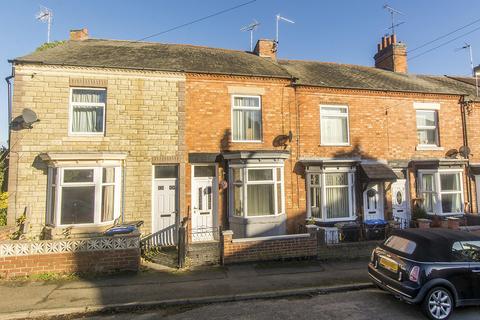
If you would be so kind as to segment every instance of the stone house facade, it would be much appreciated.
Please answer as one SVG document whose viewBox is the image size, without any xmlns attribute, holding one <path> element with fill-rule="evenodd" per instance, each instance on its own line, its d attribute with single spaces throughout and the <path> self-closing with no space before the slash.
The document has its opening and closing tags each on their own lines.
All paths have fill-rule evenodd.
<svg viewBox="0 0 480 320">
<path fill-rule="evenodd" d="M 32 234 L 39 234 L 45 227 L 56 236 L 69 232 L 89 233 L 101 231 L 115 220 L 143 220 L 142 234 L 161 233 L 165 244 L 175 243 L 175 229 L 183 218 L 187 218 L 192 241 L 217 240 L 219 228 L 230 228 L 238 238 L 295 233 L 307 219 L 328 227 L 340 222 L 380 219 L 409 221 L 412 206 L 418 203 L 431 214 L 450 215 L 477 212 L 475 183 L 471 164 L 480 163 L 475 152 L 478 136 L 475 129 L 480 120 L 475 104 L 474 87 L 457 79 L 407 74 L 405 46 L 392 37 L 382 39 L 375 67 L 368 67 L 277 59 L 275 41 L 259 40 L 253 53 L 203 47 L 88 39 L 81 36 L 60 46 L 14 59 L 15 83 L 12 108 L 13 118 L 20 117 L 25 107 L 35 111 L 40 121 L 11 131 L 11 154 L 9 223 L 26 211 Z M 473 148 L 468 160 L 457 151 L 465 144 L 465 131 Z"/>
</svg>

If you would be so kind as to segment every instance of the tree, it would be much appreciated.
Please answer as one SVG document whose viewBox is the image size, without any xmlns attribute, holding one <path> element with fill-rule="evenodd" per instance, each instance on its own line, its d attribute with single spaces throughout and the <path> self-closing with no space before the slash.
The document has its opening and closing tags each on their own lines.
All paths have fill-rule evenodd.
<svg viewBox="0 0 480 320">
<path fill-rule="evenodd" d="M 7 159 L 8 149 L 2 146 L 0 149 L 0 226 L 6 225 L 7 221 L 8 196 L 7 189 L 7 171 L 8 173 L 7 166 L 8 168 Z"/>
</svg>

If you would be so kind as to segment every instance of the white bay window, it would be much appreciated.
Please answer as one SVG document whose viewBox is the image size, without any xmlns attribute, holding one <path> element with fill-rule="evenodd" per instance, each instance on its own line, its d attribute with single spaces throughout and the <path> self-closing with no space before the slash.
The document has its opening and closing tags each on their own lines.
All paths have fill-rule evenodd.
<svg viewBox="0 0 480 320">
<path fill-rule="evenodd" d="M 233 216 L 250 217 L 269 216 L 278 215 L 284 213 L 283 167 L 255 167 L 235 166 L 230 169 L 230 175 L 231 187 L 230 191 L 231 201 L 231 213 Z"/>
<path fill-rule="evenodd" d="M 59 226 L 76 225 L 96 225 L 110 223 L 120 215 L 120 195 L 121 167 L 51 167 L 49 170 L 49 176 L 48 221 L 52 224 Z"/>
<path fill-rule="evenodd" d="M 350 171 L 332 170 L 334 169 L 316 173 L 314 172 L 307 173 L 307 190 L 308 216 L 314 219 L 327 222 L 332 221 L 353 220 L 357 217 L 355 215 L 354 176 L 354 172 Z"/>
<path fill-rule="evenodd" d="M 454 214 L 459 214 L 463 213 L 463 187 L 462 170 L 419 170 L 419 187 L 420 195 L 422 196 L 424 209 L 430 214 L 441 214 L 445 215 Z"/>
</svg>

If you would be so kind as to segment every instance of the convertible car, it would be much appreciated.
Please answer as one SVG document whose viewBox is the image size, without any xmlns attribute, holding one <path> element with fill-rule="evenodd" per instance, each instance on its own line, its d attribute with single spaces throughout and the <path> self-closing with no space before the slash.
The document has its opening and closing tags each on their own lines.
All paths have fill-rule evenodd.
<svg viewBox="0 0 480 320">
<path fill-rule="evenodd" d="M 370 278 L 378 287 L 391 293 L 405 302 L 421 304 L 423 312 L 431 319 L 442 320 L 449 318 L 455 307 L 470 305 L 480 305 L 480 236 L 467 232 L 444 229 L 408 229 L 394 231 L 389 238 L 372 252 L 368 268 Z"/>
</svg>

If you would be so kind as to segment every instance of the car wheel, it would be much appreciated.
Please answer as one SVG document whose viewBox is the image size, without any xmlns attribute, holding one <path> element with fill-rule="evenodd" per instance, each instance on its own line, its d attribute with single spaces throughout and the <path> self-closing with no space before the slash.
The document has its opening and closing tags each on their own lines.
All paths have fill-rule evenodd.
<svg viewBox="0 0 480 320">
<path fill-rule="evenodd" d="M 422 304 L 422 308 L 424 312 L 430 319 L 435 320 L 444 320 L 448 319 L 453 311 L 454 306 L 454 302 L 451 293 L 446 288 L 440 287 L 435 287 L 429 291 L 424 300 Z"/>
</svg>

